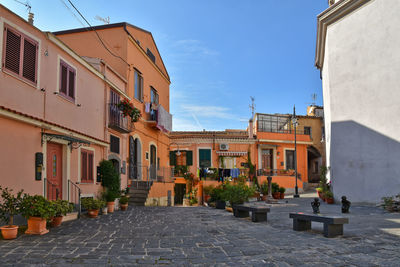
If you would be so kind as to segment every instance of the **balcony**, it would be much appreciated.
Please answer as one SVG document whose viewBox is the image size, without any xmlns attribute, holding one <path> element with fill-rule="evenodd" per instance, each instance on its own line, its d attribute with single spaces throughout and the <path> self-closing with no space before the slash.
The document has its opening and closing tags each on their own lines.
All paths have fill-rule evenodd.
<svg viewBox="0 0 400 267">
<path fill-rule="evenodd" d="M 164 109 L 164 107 L 160 104 L 155 108 L 150 108 L 150 111 L 145 113 L 147 113 L 145 117 L 146 119 L 146 123 L 150 126 L 160 130 L 164 132 L 168 132 L 172 131 L 172 115 Z"/>
<path fill-rule="evenodd" d="M 108 106 L 109 114 L 109 120 L 108 127 L 117 131 L 121 133 L 128 133 L 132 132 L 134 128 L 134 124 L 132 122 L 130 117 L 129 116 L 125 117 L 116 105 L 112 103 L 111 102 Z"/>
</svg>

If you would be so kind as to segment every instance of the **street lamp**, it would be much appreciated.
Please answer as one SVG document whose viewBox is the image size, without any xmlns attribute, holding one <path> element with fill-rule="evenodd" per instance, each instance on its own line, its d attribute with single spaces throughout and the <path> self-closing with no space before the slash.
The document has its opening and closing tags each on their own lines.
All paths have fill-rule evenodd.
<svg viewBox="0 0 400 267">
<path fill-rule="evenodd" d="M 295 148 L 294 162 L 295 164 L 295 191 L 294 198 L 298 198 L 300 197 L 298 193 L 297 176 L 298 178 L 297 167 L 297 144 L 296 133 L 297 129 L 296 128 L 298 124 L 298 123 L 295 111 L 295 104 L 294 106 L 293 113 L 292 122 L 294 129 L 294 138 L 295 144 L 294 142 Z"/>
<path fill-rule="evenodd" d="M 179 147 L 179 144 L 178 144 L 174 142 L 169 144 L 171 145 L 170 146 L 174 144 L 176 145 L 178 149 L 176 153 L 175 154 L 176 156 L 180 156 L 181 154 Z"/>
</svg>

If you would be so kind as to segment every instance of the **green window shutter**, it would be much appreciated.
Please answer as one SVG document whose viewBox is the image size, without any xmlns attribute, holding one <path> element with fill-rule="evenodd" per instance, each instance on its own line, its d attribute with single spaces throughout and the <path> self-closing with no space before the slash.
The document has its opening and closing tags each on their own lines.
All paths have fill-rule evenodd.
<svg viewBox="0 0 400 267">
<path fill-rule="evenodd" d="M 192 151 L 186 151 L 186 165 L 188 166 L 192 166 L 193 164 L 193 155 Z"/>
<path fill-rule="evenodd" d="M 175 166 L 176 164 L 176 156 L 175 151 L 171 151 L 169 152 L 170 156 L 169 154 L 170 158 L 170 166 Z"/>
<path fill-rule="evenodd" d="M 200 149 L 199 151 L 199 155 L 200 167 L 211 167 L 211 150 L 209 149 Z"/>
</svg>

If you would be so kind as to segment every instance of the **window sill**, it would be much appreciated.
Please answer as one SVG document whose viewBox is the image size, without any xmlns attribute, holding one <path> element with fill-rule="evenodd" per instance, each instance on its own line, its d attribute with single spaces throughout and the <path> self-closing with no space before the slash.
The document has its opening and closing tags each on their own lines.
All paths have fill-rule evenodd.
<svg viewBox="0 0 400 267">
<path fill-rule="evenodd" d="M 75 106 L 76 102 L 75 104 L 75 99 L 73 99 L 63 94 L 64 93 L 57 92 L 57 95 L 61 98 L 69 102 L 70 103 L 74 104 Z"/>
<path fill-rule="evenodd" d="M 79 184 L 84 185 L 91 185 L 95 184 L 93 181 L 91 182 L 79 182 Z"/>
<path fill-rule="evenodd" d="M 10 71 L 5 68 L 0 68 L 5 74 L 9 75 L 14 78 L 36 89 L 40 89 L 39 88 L 37 84 L 37 83 L 32 82 L 20 76 L 15 73 Z"/>
</svg>

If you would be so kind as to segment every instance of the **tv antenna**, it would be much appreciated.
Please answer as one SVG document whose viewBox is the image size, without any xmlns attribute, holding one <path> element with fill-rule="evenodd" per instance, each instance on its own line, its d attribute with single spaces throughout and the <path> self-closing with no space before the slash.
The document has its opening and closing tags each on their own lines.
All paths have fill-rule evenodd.
<svg viewBox="0 0 400 267">
<path fill-rule="evenodd" d="M 104 22 L 106 24 L 110 24 L 110 18 L 109 16 L 105 17 L 104 18 L 97 15 L 95 17 L 96 20 Z"/>
<path fill-rule="evenodd" d="M 28 12 L 30 13 L 31 11 L 31 6 L 29 2 L 29 1 L 24 2 L 16 0 L 13 0 L 16 2 L 25 6 L 26 7 Z"/>
<path fill-rule="evenodd" d="M 255 111 L 256 106 L 254 102 L 255 102 L 255 97 L 250 96 L 251 101 L 251 105 L 249 105 L 250 110 L 252 111 L 252 115 L 251 119 L 255 118 L 254 117 Z"/>
<path fill-rule="evenodd" d="M 314 93 L 311 95 L 312 99 L 312 105 L 316 105 L 317 94 L 315 93 Z"/>
</svg>

